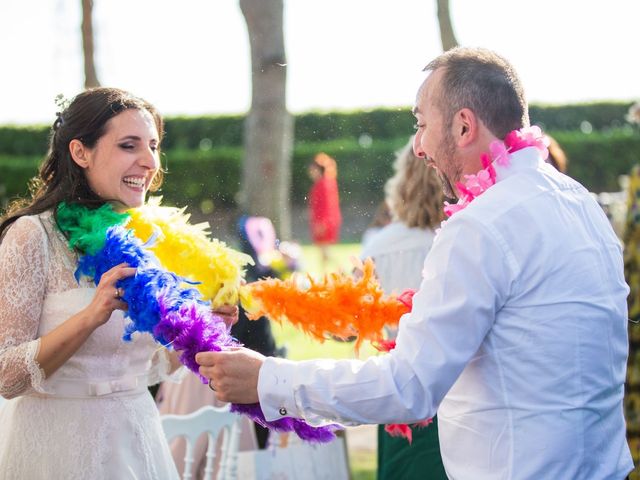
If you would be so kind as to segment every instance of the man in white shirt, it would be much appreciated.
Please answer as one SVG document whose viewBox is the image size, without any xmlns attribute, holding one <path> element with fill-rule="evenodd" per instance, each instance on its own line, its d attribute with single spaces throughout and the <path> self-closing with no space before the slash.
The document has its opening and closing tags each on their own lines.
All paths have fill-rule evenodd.
<svg viewBox="0 0 640 480">
<path fill-rule="evenodd" d="M 495 153 L 496 141 L 512 135 L 510 131 L 528 126 L 527 106 L 518 76 L 506 60 L 487 50 L 460 48 L 446 52 L 426 66 L 430 74 L 418 92 L 414 112 L 418 126 L 413 148 L 443 179 L 446 195 L 470 199 L 442 227 L 425 262 L 422 285 L 413 300 L 413 311 L 401 319 L 396 348 L 388 354 L 366 360 L 323 360 L 299 362 L 263 357 L 245 349 L 197 354 L 202 374 L 212 379 L 220 400 L 242 403 L 260 402 L 267 421 L 287 416 L 303 418 L 316 425 L 336 421 L 345 424 L 370 423 L 413 423 L 438 414 L 441 451 L 448 477 L 456 479 L 622 479 L 634 468 L 626 441 L 622 404 L 628 350 L 626 297 L 629 291 L 624 279 L 621 246 L 602 211 L 586 189 L 544 162 L 540 149 L 525 142 L 505 157 L 495 154 L 492 168 L 482 161 L 483 154 Z M 496 183 L 477 195 L 467 195 L 473 179 L 494 175 Z"/>
</svg>

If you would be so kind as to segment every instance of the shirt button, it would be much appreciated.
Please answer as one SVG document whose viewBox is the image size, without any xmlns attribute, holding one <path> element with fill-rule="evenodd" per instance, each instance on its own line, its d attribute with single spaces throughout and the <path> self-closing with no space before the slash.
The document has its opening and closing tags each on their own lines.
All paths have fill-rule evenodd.
<svg viewBox="0 0 640 480">
<path fill-rule="evenodd" d="M 285 407 L 280 407 L 279 410 L 279 414 L 283 416 L 287 415 L 287 411 Z"/>
</svg>

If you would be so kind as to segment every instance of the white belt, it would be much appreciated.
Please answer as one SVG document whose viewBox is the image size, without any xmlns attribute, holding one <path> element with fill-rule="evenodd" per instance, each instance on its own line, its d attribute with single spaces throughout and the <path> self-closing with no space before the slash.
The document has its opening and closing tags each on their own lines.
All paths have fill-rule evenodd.
<svg viewBox="0 0 640 480">
<path fill-rule="evenodd" d="M 66 398 L 104 398 L 136 394 L 147 390 L 148 382 L 148 375 L 144 374 L 135 376 L 135 375 L 92 382 L 88 382 L 75 379 L 64 379 L 66 378 L 53 379 L 50 385 L 44 387 L 51 391 L 44 394 L 36 394 L 41 397 Z"/>
</svg>

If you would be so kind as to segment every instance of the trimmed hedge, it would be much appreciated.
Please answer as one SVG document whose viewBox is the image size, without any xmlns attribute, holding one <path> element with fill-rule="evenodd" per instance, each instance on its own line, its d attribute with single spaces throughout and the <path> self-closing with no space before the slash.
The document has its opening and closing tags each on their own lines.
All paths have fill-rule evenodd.
<svg viewBox="0 0 640 480">
<path fill-rule="evenodd" d="M 28 191 L 28 183 L 31 178 L 37 174 L 38 165 L 43 158 L 36 156 L 12 157 L 5 155 L 0 155 L 0 213 L 10 200 L 27 195 Z"/>
<path fill-rule="evenodd" d="M 0 129 L 0 155 L 29 156 L 44 156 L 48 147 L 49 131 L 49 127 L 39 126 L 20 127 L 12 126 L 2 126 Z"/>
<path fill-rule="evenodd" d="M 347 138 L 358 139 L 363 135 L 379 140 L 401 138 L 411 134 L 414 119 L 410 112 L 410 107 L 390 109 L 378 109 L 367 111 L 317 113 L 313 112 L 295 116 L 295 138 L 297 143 L 318 142 Z M 166 134 L 163 147 L 166 151 L 207 149 L 220 146 L 242 146 L 244 115 L 229 116 L 171 117 L 166 119 Z M 579 130 L 585 121 L 589 123 L 594 131 L 607 131 L 625 126 L 625 116 L 632 102 L 601 102 L 597 103 L 554 106 L 530 105 L 531 121 L 550 131 Z M 44 155 L 47 147 L 48 127 L 41 126 L 27 127 L 0 126 L 0 154 L 19 155 Z"/>
<path fill-rule="evenodd" d="M 390 140 L 373 140 L 370 148 L 364 148 L 353 138 L 311 143 L 299 143 L 295 145 L 292 168 L 293 181 L 291 199 L 294 204 L 304 204 L 310 183 L 307 173 L 307 164 L 317 152 L 324 151 L 338 161 L 339 183 L 343 204 L 365 204 L 376 205 L 383 197 L 383 185 L 392 173 L 392 166 L 396 153 L 408 139 L 408 135 Z M 235 198 L 240 186 L 242 151 L 241 147 L 220 147 L 207 150 L 167 150 L 163 156 L 163 165 L 169 170 L 161 193 L 167 203 L 178 205 L 192 205 L 205 214 L 218 207 L 227 207 L 235 205 Z M 594 192 L 619 190 L 618 176 L 629 172 L 633 165 L 640 162 L 640 135 L 628 128 L 588 134 L 580 132 L 549 132 L 557 139 L 569 158 L 569 174 Z M 36 156 L 10 157 L 0 155 L 0 200 L 6 203 L 6 199 L 25 194 L 28 180 L 35 174 L 40 158 Z"/>
<path fill-rule="evenodd" d="M 164 184 L 160 192 L 168 203 L 179 205 L 196 205 L 205 213 L 215 207 L 235 205 L 235 198 L 240 187 L 241 173 L 242 147 L 223 147 L 209 150 L 176 150 L 163 153 L 162 165 L 167 171 Z M 323 151 L 337 159 L 341 196 L 355 202 L 377 202 L 382 199 L 382 185 L 392 173 L 392 165 L 396 151 L 406 142 L 407 138 L 387 141 L 374 141 L 370 148 L 363 148 L 354 140 L 343 140 L 327 142 L 300 144 L 295 147 L 292 167 L 293 181 L 291 197 L 293 203 L 304 203 L 311 182 L 307 174 L 307 164 L 317 152 Z M 0 157 L 0 200 L 26 195 L 28 181 L 37 171 L 38 157 Z"/>
<path fill-rule="evenodd" d="M 168 150 L 180 149 L 185 150 L 207 149 L 213 146 L 241 146 L 243 142 L 243 127 L 244 115 L 214 117 L 210 116 L 190 117 L 170 117 L 165 119 L 165 136 L 162 143 L 163 149 Z"/>
<path fill-rule="evenodd" d="M 624 118 L 633 102 L 601 102 L 599 103 L 549 106 L 537 105 L 531 105 L 529 109 L 530 120 L 532 125 L 538 125 L 549 131 L 567 131 L 580 130 L 584 121 L 589 123 L 593 131 L 603 131 L 616 130 L 628 124 Z"/>
<path fill-rule="evenodd" d="M 599 133 L 584 134 L 580 132 L 550 132 L 562 147 L 568 158 L 568 174 L 580 182 L 593 192 L 612 192 L 621 190 L 618 180 L 618 176 L 629 174 L 633 165 L 640 164 L 640 135 L 631 129 L 620 129 Z"/>
<path fill-rule="evenodd" d="M 292 181 L 291 197 L 292 203 L 301 204 L 306 203 L 306 195 L 312 183 L 306 172 L 308 164 L 315 154 L 322 151 L 334 157 L 338 164 L 339 184 L 342 197 L 356 203 L 377 202 L 382 199 L 382 187 L 387 178 L 392 174 L 392 165 L 396 152 L 408 139 L 398 139 L 387 141 L 374 141 L 370 148 L 362 148 L 357 141 L 349 139 L 334 140 L 336 141 L 299 144 L 295 146 L 292 163 Z M 243 149 L 238 147 L 224 147 L 203 151 L 191 151 L 179 150 L 166 152 L 163 161 L 167 172 L 161 193 L 166 201 L 178 205 L 199 205 L 201 211 L 205 213 L 212 208 L 219 206 L 229 207 L 235 205 L 241 181 L 241 165 Z"/>
</svg>

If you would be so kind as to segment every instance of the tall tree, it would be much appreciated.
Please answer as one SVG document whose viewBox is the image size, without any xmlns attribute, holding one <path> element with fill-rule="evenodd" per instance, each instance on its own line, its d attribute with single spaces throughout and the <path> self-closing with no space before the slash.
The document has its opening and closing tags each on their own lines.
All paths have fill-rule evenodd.
<svg viewBox="0 0 640 480">
<path fill-rule="evenodd" d="M 451 20 L 449 4 L 449 0 L 437 0 L 437 12 L 438 20 L 443 51 L 446 51 L 457 46 L 458 46 Z"/>
<path fill-rule="evenodd" d="M 293 119 L 286 107 L 286 61 L 283 26 L 283 0 L 240 0 L 240 7 L 246 21 L 251 49 L 252 97 L 251 107 L 244 126 L 244 143 L 245 147 L 240 204 L 248 214 L 265 216 L 273 220 L 282 238 L 289 238 L 291 234 L 290 201 L 291 171 L 291 161 L 293 141 Z"/>
<path fill-rule="evenodd" d="M 81 26 L 84 60 L 85 88 L 90 88 L 100 86 L 96 72 L 94 60 L 94 46 L 93 23 L 93 0 L 81 0 L 82 8 L 82 22 Z"/>
</svg>

